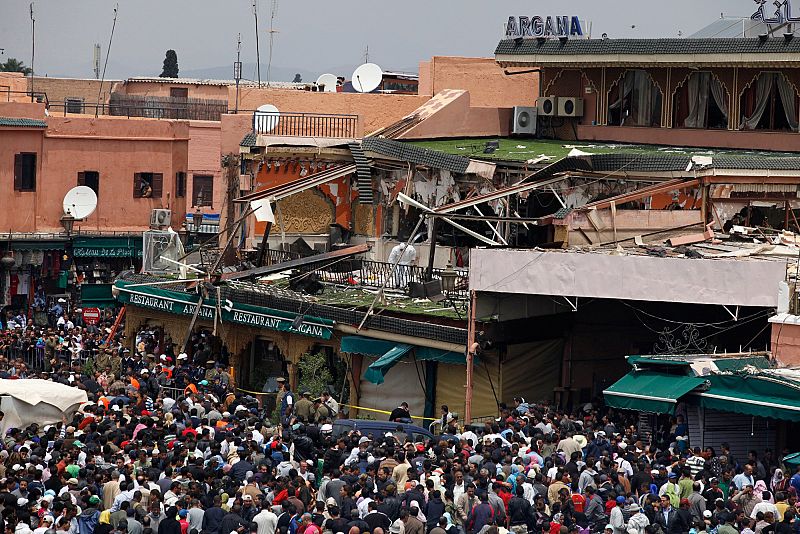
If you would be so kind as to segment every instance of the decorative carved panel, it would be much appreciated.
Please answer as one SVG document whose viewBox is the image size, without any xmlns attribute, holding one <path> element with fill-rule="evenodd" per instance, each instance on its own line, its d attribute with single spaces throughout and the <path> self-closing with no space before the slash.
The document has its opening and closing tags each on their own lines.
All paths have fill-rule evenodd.
<svg viewBox="0 0 800 534">
<path fill-rule="evenodd" d="M 320 193 L 313 189 L 311 189 L 288 197 L 278 202 L 280 208 L 275 213 L 276 218 L 275 231 L 279 232 L 283 231 L 290 234 L 327 234 L 329 230 L 329 225 L 334 222 L 334 206 Z M 281 228 L 285 222 L 285 229 Z"/>
<path fill-rule="evenodd" d="M 373 236 L 375 226 L 374 207 L 370 204 L 353 203 L 354 219 L 354 232 L 360 235 Z"/>
</svg>

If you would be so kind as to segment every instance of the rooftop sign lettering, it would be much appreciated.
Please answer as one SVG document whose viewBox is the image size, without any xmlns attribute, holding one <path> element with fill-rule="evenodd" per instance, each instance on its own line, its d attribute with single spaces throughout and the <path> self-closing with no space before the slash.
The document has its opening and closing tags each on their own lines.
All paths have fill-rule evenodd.
<svg viewBox="0 0 800 534">
<path fill-rule="evenodd" d="M 506 38 L 547 37 L 582 37 L 584 33 L 578 16 L 549 16 L 545 17 L 537 16 L 530 17 L 524 16 L 510 16 L 506 25 Z"/>
<path fill-rule="evenodd" d="M 791 0 L 775 0 L 771 2 L 776 8 L 772 16 L 769 16 L 764 12 L 772 8 L 766 7 L 768 0 L 754 0 L 758 6 L 757 11 L 751 15 L 751 20 L 759 20 L 766 24 L 778 24 L 800 22 L 800 16 L 794 17 L 792 14 Z"/>
</svg>

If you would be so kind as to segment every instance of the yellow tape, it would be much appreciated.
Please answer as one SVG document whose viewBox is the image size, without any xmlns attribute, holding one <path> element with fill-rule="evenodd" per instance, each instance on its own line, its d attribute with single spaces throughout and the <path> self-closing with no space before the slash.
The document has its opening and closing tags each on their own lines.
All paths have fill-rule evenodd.
<svg viewBox="0 0 800 534">
<path fill-rule="evenodd" d="M 356 409 L 361 410 L 389 415 L 392 413 L 389 411 L 376 409 L 341 403 L 338 406 L 342 406 Z M 251 391 L 241 388 L 237 387 L 236 389 L 243 392 L 258 395 L 277 395 L 277 393 L 268 393 Z M 438 420 L 441 418 L 436 418 L 417 416 L 411 416 L 412 419 L 416 419 L 434 421 Z"/>
</svg>

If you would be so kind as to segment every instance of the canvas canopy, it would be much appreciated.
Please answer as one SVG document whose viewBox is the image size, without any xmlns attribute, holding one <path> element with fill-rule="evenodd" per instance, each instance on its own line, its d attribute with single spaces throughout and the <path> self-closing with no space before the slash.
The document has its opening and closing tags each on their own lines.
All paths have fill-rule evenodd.
<svg viewBox="0 0 800 534">
<path fill-rule="evenodd" d="M 41 379 L 26 379 L 18 380 L 0 379 L 0 409 L 4 412 L 5 416 L 0 424 L 0 430 L 3 436 L 8 428 L 24 428 L 33 423 L 37 423 L 41 426 L 61 422 L 63 417 L 70 418 L 88 399 L 86 392 L 77 388 Z"/>
</svg>

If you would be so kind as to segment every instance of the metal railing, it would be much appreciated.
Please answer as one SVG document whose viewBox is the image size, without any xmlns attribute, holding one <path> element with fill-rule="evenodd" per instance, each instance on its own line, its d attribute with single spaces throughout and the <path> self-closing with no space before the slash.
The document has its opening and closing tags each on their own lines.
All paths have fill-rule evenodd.
<svg viewBox="0 0 800 534">
<path fill-rule="evenodd" d="M 427 268 L 419 266 L 399 265 L 394 269 L 391 263 L 368 260 L 351 259 L 343 261 L 327 267 L 311 269 L 317 273 L 322 281 L 338 285 L 349 286 L 357 285 L 370 288 L 379 288 L 383 286 L 395 289 L 405 289 L 411 283 L 423 283 L 428 281 Z M 451 298 L 464 299 L 468 298 L 469 278 L 468 270 L 454 270 L 450 276 L 453 280 L 453 288 L 444 287 L 448 284 L 443 282 L 443 293 Z M 434 268 L 432 272 L 432 280 L 446 280 L 448 276 L 445 269 Z"/>
<path fill-rule="evenodd" d="M 301 137 L 357 138 L 358 122 L 358 115 L 350 115 L 321 114 L 311 113 L 274 113 L 255 111 L 253 115 L 253 131 L 258 134 L 268 134 L 272 136 Z"/>
<path fill-rule="evenodd" d="M 267 249 L 265 259 L 265 266 L 278 264 L 297 259 L 298 259 L 302 256 L 299 253 L 274 249 Z"/>
<path fill-rule="evenodd" d="M 10 345 L 0 349 L 0 354 L 10 362 L 20 360 L 23 362 L 28 370 L 38 372 L 45 370 L 46 366 L 46 352 L 44 347 L 31 346 L 26 343 L 21 345 Z M 82 367 L 92 357 L 96 354 L 96 351 L 86 350 L 73 351 L 66 349 L 59 349 L 54 352 L 62 362 L 69 362 L 70 365 L 78 362 Z"/>
</svg>

